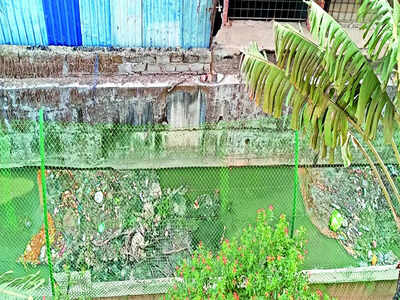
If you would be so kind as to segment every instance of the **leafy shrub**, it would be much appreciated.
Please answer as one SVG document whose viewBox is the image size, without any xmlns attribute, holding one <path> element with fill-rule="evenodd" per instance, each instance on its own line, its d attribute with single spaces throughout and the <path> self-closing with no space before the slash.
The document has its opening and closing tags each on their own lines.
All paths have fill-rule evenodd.
<svg viewBox="0 0 400 300">
<path fill-rule="evenodd" d="M 168 292 L 164 299 L 286 299 L 329 299 L 328 295 L 324 297 L 321 292 L 312 292 L 309 288 L 306 275 L 299 271 L 299 266 L 303 263 L 305 252 L 304 230 L 297 231 L 294 238 L 290 238 L 288 232 L 288 223 L 284 215 L 281 215 L 276 225 L 272 226 L 273 210 L 271 206 L 268 211 L 260 210 L 257 213 L 256 225 L 244 229 L 240 237 L 224 241 L 218 253 L 214 255 L 200 244 L 198 248 L 194 253 L 190 261 L 185 260 L 181 266 L 177 268 L 177 274 L 180 278 Z"/>
</svg>

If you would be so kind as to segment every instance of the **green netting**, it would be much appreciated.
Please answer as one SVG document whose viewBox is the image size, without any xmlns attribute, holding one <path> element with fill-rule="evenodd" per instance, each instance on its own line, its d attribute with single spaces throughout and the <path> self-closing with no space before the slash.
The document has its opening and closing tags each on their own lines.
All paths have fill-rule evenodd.
<svg viewBox="0 0 400 300">
<path fill-rule="evenodd" d="M 266 118 L 255 122 L 225 123 L 194 129 L 173 129 L 165 127 L 136 127 L 125 125 L 44 122 L 44 158 L 47 189 L 47 212 L 43 211 L 42 178 L 40 171 L 40 151 L 39 124 L 34 121 L 12 121 L 9 126 L 1 127 L 0 146 L 0 273 L 12 270 L 15 277 L 24 276 L 37 272 L 46 282 L 34 295 L 51 296 L 49 262 L 45 244 L 44 215 L 48 214 L 48 230 L 56 292 L 76 296 L 104 297 L 109 296 L 162 293 L 169 286 L 177 265 L 185 258 L 189 258 L 200 241 L 211 250 L 219 249 L 222 240 L 238 235 L 243 227 L 254 222 L 257 209 L 273 207 L 276 217 L 285 213 L 296 229 L 302 226 L 307 230 L 308 248 L 304 269 L 324 269 L 371 265 L 372 258 L 376 256 L 378 265 L 390 265 L 397 261 L 400 254 L 399 239 L 394 221 L 370 168 L 363 163 L 346 168 L 341 165 L 329 165 L 324 161 L 314 162 L 315 153 L 308 149 L 305 139 L 300 132 L 298 157 L 299 169 L 296 173 L 295 144 L 295 133 Z M 344 220 L 336 232 L 328 229 L 332 211 L 338 211 Z M 400 173 L 397 165 L 388 165 L 392 176 L 397 181 Z M 356 163 L 363 162 L 356 156 Z"/>
</svg>

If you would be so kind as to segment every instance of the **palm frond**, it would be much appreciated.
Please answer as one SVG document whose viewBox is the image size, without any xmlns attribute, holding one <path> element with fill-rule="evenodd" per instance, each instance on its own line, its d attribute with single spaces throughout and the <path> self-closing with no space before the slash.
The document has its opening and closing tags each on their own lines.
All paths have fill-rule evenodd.
<svg viewBox="0 0 400 300">
<path fill-rule="evenodd" d="M 390 120 L 400 123 L 400 115 L 386 91 L 386 86 L 382 85 L 369 62 L 338 22 L 337 22 L 319 6 L 313 2 L 309 2 L 310 8 L 310 17 L 311 31 L 313 35 L 319 42 L 319 46 L 324 49 L 324 57 L 325 69 L 334 83 L 335 90 L 338 95 L 337 103 L 342 107 L 346 107 L 346 111 L 350 113 L 359 126 L 363 126 L 365 133 L 365 138 L 375 139 L 378 123 L 381 120 L 383 111 L 386 116 L 383 121 L 386 138 L 392 134 L 393 123 L 389 125 L 387 122 Z M 354 110 L 354 116 L 351 114 Z"/>
<path fill-rule="evenodd" d="M 397 63 L 397 59 L 399 50 L 399 30 L 400 8 L 398 0 L 393 1 L 394 3 L 393 9 L 387 0 L 361 0 L 361 5 L 358 14 L 358 20 L 366 23 L 360 28 L 364 30 L 364 40 L 369 34 L 369 37 L 365 45 L 368 50 L 368 54 L 372 60 L 376 60 L 381 57 L 384 57 L 379 69 L 382 76 L 382 87 L 385 89 Z"/>
<path fill-rule="evenodd" d="M 337 89 L 344 88 L 346 82 L 356 74 L 364 75 L 367 74 L 370 69 L 372 69 L 367 60 L 357 46 L 351 39 L 341 25 L 337 22 L 318 5 L 314 2 L 308 2 L 310 6 L 310 18 L 311 32 L 314 38 L 319 42 L 319 46 L 324 49 L 325 61 L 327 65 L 327 70 L 331 77 L 331 80 L 342 84 L 337 84 Z M 346 68 L 350 62 L 353 68 Z M 378 78 L 375 79 L 379 82 Z"/>
<path fill-rule="evenodd" d="M 293 73 L 287 74 L 287 70 L 279 67 L 268 61 L 267 57 L 260 52 L 256 44 L 252 44 L 246 51 L 241 67 L 241 72 L 246 81 L 248 88 L 250 97 L 262 108 L 264 112 L 278 118 L 282 115 L 282 108 L 284 104 L 288 105 L 292 107 L 292 114 L 291 127 L 296 130 L 303 128 L 309 129 L 311 133 L 311 146 L 315 149 L 321 148 L 322 157 L 329 153 L 330 159 L 332 162 L 335 148 L 346 141 L 342 138 L 347 136 L 348 127 L 347 122 L 342 122 L 343 116 L 346 121 L 345 113 L 334 102 L 330 101 L 324 92 L 328 83 L 323 80 L 307 80 L 296 76 L 292 76 Z"/>
<path fill-rule="evenodd" d="M 5 300 L 18 299 L 33 299 L 32 292 L 36 290 L 44 284 L 45 280 L 40 277 L 40 272 L 39 272 L 22 277 L 16 278 L 11 278 L 12 271 L 8 271 L 0 275 L 0 298 Z"/>
<path fill-rule="evenodd" d="M 327 59 L 328 55 L 326 50 L 304 37 L 291 26 L 277 23 L 275 29 L 277 63 L 278 67 L 285 70 L 287 77 L 290 73 L 290 81 L 300 89 L 312 97 L 312 88 L 317 84 L 324 92 L 333 101 L 353 120 L 364 129 L 365 138 L 375 139 L 379 121 L 384 111 L 383 125 L 387 142 L 393 134 L 393 127 L 395 110 L 386 92 L 380 89 L 378 80 L 372 69 L 362 59 L 350 60 L 353 50 L 344 56 L 342 64 L 332 67 Z M 327 118 L 328 122 L 338 122 L 335 115 L 333 119 Z M 327 135 L 327 142 L 329 139 L 329 135 Z M 344 72 L 346 76 L 341 76 Z"/>
</svg>

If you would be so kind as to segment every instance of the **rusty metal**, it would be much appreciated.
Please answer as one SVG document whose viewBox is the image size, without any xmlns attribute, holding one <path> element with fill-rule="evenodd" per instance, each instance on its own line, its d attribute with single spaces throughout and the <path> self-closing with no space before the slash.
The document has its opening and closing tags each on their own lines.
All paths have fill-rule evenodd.
<svg viewBox="0 0 400 300">
<path fill-rule="evenodd" d="M 209 44 L 211 47 L 213 39 L 213 34 L 216 21 L 216 15 L 218 0 L 213 0 L 213 3 L 211 8 L 209 8 L 210 14 L 211 29 L 210 34 Z"/>
<path fill-rule="evenodd" d="M 229 4 L 229 0 L 224 0 L 223 15 L 223 26 L 226 26 L 228 23 L 228 18 Z"/>
</svg>

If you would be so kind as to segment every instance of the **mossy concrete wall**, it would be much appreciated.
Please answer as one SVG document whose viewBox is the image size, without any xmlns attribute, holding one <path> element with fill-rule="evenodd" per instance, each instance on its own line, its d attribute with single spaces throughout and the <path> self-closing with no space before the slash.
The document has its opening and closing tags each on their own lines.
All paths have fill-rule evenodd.
<svg viewBox="0 0 400 300">
<path fill-rule="evenodd" d="M 311 285 L 311 288 L 315 290 L 320 290 L 337 299 L 338 300 L 392 300 L 396 290 L 397 281 L 391 281 L 360 282 L 348 283 L 325 284 Z"/>
<path fill-rule="evenodd" d="M 320 290 L 339 300 L 392 300 L 397 286 L 397 281 L 390 281 L 363 282 L 355 283 L 348 283 L 326 284 L 315 284 L 310 286 L 314 290 Z M 125 296 L 116 297 L 94 298 L 96 300 L 155 300 L 162 299 L 162 294 L 158 294 L 156 295 L 147 295 Z"/>
<path fill-rule="evenodd" d="M 399 271 L 394 264 L 387 266 L 364 267 L 356 268 L 349 268 L 325 270 L 317 270 L 305 271 L 308 273 L 312 288 L 316 290 L 320 290 L 339 300 L 343 300 L 386 299 L 393 299 L 396 290 Z"/>
<path fill-rule="evenodd" d="M 38 132 L 37 116 L 39 107 L 44 107 L 46 121 L 46 150 L 47 164 L 51 166 L 137 168 L 239 165 L 294 165 L 294 135 L 290 128 L 290 111 L 284 110 L 284 119 L 276 120 L 266 116 L 247 97 L 244 86 L 236 76 L 228 75 L 218 83 L 201 83 L 198 77 L 153 77 L 102 78 L 60 79 L 4 80 L 0 92 L 0 114 L 2 118 L 3 133 L 0 137 L 0 148 L 10 151 L 10 166 L 22 166 L 37 165 L 39 161 Z M 307 137 L 300 140 L 300 164 L 313 164 L 316 154 L 309 150 Z M 386 163 L 394 163 L 395 159 L 390 148 L 377 139 L 376 146 Z M 354 151 L 353 163 L 366 163 L 358 151 Z M 340 152 L 337 150 L 335 163 L 342 163 Z M 325 164 L 329 162 L 321 160 L 317 164 Z M 142 129 L 132 128 L 141 125 Z"/>
<path fill-rule="evenodd" d="M 321 270 L 314 270 L 304 271 L 309 277 L 311 288 L 316 291 L 319 290 L 339 300 L 360 300 L 368 299 L 373 300 L 382 299 L 392 299 L 396 291 L 397 281 L 399 271 L 394 264 L 390 266 L 383 266 Z M 174 278 L 136 281 L 102 282 L 103 283 L 86 282 L 84 286 L 78 285 L 70 287 L 70 291 L 75 295 L 83 295 L 84 291 L 89 291 L 90 296 L 95 297 L 94 299 L 121 300 L 148 300 L 159 299 L 168 289 L 173 284 Z M 48 288 L 39 292 L 40 295 L 51 295 L 50 286 Z"/>
<path fill-rule="evenodd" d="M 50 47 L 42 49 L 8 46 L 0 46 L 0 124 L 6 131 L 5 136 L 0 133 L 0 149 L 10 149 L 10 166 L 36 165 L 39 161 L 37 119 L 39 107 L 43 107 L 46 121 L 64 122 L 64 126 L 55 124 L 47 126 L 47 164 L 55 166 L 84 167 L 133 167 L 138 168 L 237 165 L 294 165 L 293 133 L 290 129 L 290 109 L 283 107 L 283 119 L 277 121 L 266 116 L 247 96 L 245 86 L 238 73 L 239 56 L 231 56 L 219 48 L 186 50 L 164 50 L 78 49 Z M 146 68 L 153 63 L 172 65 L 179 63 L 190 65 L 201 63 L 213 65 L 235 66 L 235 71 L 231 72 L 221 69 L 214 83 L 203 76 L 207 69 L 197 73 L 190 72 L 190 66 L 186 71 L 149 73 L 143 72 L 125 72 L 128 64 L 146 64 Z M 315 164 L 316 153 L 309 150 L 307 139 L 301 139 L 299 164 Z M 375 145 L 386 163 L 396 163 L 391 149 L 378 140 Z M 118 125 L 147 126 L 145 130 L 121 134 Z M 353 151 L 353 163 L 366 163 L 357 151 Z M 16 120 L 31 120 L 31 125 L 12 123 Z M 336 154 L 335 163 L 342 163 L 339 150 Z M 108 125 L 93 127 L 88 126 L 99 123 Z M 87 125 L 78 126 L 74 123 L 83 123 Z M 110 149 L 104 149 L 104 145 L 109 145 Z M 157 126 L 163 130 L 154 131 Z M 327 164 L 320 160 L 317 164 Z"/>
<path fill-rule="evenodd" d="M 92 300 L 158 300 L 162 299 L 163 294 L 158 294 L 160 295 L 149 295 L 131 296 L 113 297 L 107 297 L 95 298 Z"/>
</svg>

